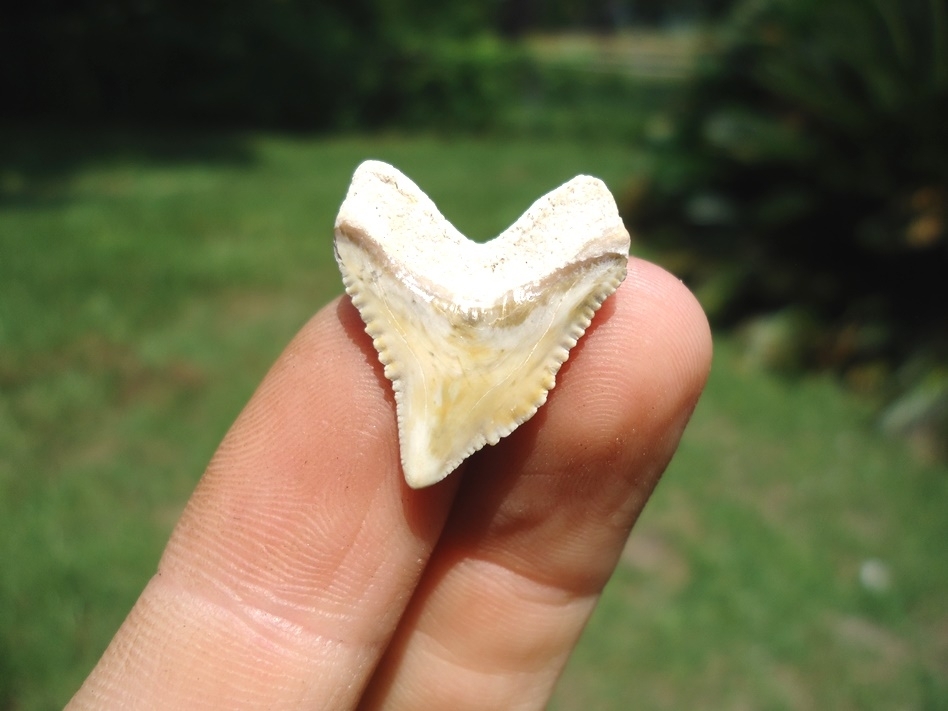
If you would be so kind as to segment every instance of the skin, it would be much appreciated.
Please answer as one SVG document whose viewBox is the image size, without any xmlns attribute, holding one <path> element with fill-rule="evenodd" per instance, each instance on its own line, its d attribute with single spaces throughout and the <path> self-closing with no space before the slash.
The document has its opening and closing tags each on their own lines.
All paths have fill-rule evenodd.
<svg viewBox="0 0 948 711">
<path fill-rule="evenodd" d="M 407 487 L 401 475 L 393 397 L 360 318 L 346 297 L 320 310 L 287 347 L 224 439 L 175 528 L 155 575 L 68 708 L 311 709 L 540 709 L 546 706 L 556 681 L 615 566 L 631 528 L 675 450 L 707 377 L 712 344 L 706 318 L 686 287 L 658 267 L 632 259 L 627 280 L 605 304 L 561 371 L 546 406 L 508 438 L 475 454 L 442 483 L 417 492 Z"/>
</svg>

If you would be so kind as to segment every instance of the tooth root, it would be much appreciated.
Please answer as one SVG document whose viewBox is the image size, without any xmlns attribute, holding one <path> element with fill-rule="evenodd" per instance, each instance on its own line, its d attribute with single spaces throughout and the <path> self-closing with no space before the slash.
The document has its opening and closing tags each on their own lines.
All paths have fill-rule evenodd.
<svg viewBox="0 0 948 711">
<path fill-rule="evenodd" d="M 368 162 L 358 168 L 336 222 L 335 249 L 346 290 L 361 314 L 395 393 L 402 464 L 407 483 L 416 489 L 441 481 L 472 453 L 510 434 L 542 406 L 555 383 L 555 375 L 599 307 L 625 277 L 629 240 L 611 195 L 600 181 L 582 175 L 537 201 L 509 230 L 483 246 L 464 239 L 410 180 L 386 163 Z"/>
</svg>

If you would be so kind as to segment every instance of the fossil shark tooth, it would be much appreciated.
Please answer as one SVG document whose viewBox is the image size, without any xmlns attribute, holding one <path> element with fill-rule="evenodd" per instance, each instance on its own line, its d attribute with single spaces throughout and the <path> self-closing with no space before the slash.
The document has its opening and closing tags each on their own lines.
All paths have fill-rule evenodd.
<svg viewBox="0 0 948 711">
<path fill-rule="evenodd" d="M 481 245 L 465 238 L 441 214 L 431 200 L 408 178 L 386 163 L 367 161 L 357 168 L 335 224 L 335 253 L 346 290 L 366 325 L 395 394 L 402 466 L 407 483 L 417 489 L 441 481 L 472 453 L 510 434 L 544 404 L 557 372 L 603 302 L 625 278 L 630 239 L 607 187 L 598 179 L 580 175 L 540 199 L 499 237 Z"/>
</svg>

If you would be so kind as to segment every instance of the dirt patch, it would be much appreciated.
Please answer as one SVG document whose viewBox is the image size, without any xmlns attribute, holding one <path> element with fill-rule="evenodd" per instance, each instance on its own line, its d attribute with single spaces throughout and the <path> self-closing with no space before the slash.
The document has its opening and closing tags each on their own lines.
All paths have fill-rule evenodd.
<svg viewBox="0 0 948 711">
<path fill-rule="evenodd" d="M 655 530 L 641 530 L 635 529 L 630 537 L 621 555 L 621 562 L 630 568 L 649 576 L 658 578 L 666 589 L 673 593 L 683 589 L 691 579 L 690 567 L 684 555 L 676 549 L 672 543 Z"/>
</svg>

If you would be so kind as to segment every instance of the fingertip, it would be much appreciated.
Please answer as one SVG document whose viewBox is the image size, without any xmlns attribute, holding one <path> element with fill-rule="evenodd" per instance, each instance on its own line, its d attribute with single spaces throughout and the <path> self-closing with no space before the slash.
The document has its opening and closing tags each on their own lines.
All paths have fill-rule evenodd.
<svg viewBox="0 0 948 711">
<path fill-rule="evenodd" d="M 559 374 L 557 388 L 551 393 L 549 410 L 542 421 L 559 436 L 562 432 L 567 441 L 581 441 L 587 454 L 601 449 L 603 454 L 614 452 L 620 442 L 632 433 L 645 440 L 676 418 L 686 421 L 704 386 L 710 367 L 712 344 L 707 318 L 694 296 L 681 281 L 660 267 L 638 259 L 631 259 L 627 278 L 613 297 L 607 301 Z"/>
</svg>

